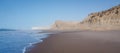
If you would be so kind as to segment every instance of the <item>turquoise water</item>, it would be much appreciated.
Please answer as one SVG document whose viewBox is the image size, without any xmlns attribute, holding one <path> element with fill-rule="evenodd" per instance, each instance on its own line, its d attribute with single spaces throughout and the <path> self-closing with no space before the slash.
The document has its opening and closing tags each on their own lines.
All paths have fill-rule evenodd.
<svg viewBox="0 0 120 53">
<path fill-rule="evenodd" d="M 45 34 L 41 34 L 25 31 L 27 32 L 19 31 L 0 31 L 0 53 L 24 53 L 27 47 L 32 47 L 32 44 L 39 42 L 42 42 L 42 38 L 45 38 L 49 35 Z"/>
</svg>

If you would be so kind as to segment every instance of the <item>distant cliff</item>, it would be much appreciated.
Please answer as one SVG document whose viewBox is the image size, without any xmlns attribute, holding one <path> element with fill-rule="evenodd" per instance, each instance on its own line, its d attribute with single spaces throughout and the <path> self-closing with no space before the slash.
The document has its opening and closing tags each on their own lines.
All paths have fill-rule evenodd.
<svg viewBox="0 0 120 53">
<path fill-rule="evenodd" d="M 67 30 L 85 30 L 83 29 L 92 30 L 116 30 L 120 29 L 120 5 L 116 6 L 115 6 L 107 10 L 99 12 L 92 13 L 87 16 L 89 17 L 85 18 L 82 22 L 71 22 L 61 21 L 57 21 L 52 25 L 52 29 Z"/>
<path fill-rule="evenodd" d="M 80 22 L 67 21 L 64 21 L 59 20 L 55 21 L 56 22 L 52 25 L 52 29 L 56 29 L 63 30 L 65 29 L 67 30 L 71 29 L 69 30 L 76 29 L 77 29 Z"/>
</svg>

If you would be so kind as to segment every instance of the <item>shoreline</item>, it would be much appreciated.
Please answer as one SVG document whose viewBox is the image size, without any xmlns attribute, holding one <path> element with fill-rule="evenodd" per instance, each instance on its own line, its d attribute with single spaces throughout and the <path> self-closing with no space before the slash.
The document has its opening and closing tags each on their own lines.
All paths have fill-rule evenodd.
<svg viewBox="0 0 120 53">
<path fill-rule="evenodd" d="M 40 35 L 47 35 L 39 39 L 39 41 L 34 42 L 30 43 L 26 46 L 23 48 L 22 53 L 26 53 L 26 51 L 28 51 L 32 49 L 36 44 L 44 42 L 42 41 L 50 36 L 48 35 L 53 33 L 40 33 Z"/>
<path fill-rule="evenodd" d="M 22 53 L 25 53 L 27 50 L 32 48 L 33 46 L 34 48 L 34 44 L 41 43 L 44 41 L 42 40 L 38 41 L 40 42 L 36 42 L 30 43 L 26 46 L 23 48 Z"/>
<path fill-rule="evenodd" d="M 82 31 L 78 32 L 74 32 L 62 33 L 50 34 L 49 37 L 45 38 L 42 43 L 38 43 L 34 45 L 36 46 L 34 47 L 29 51 L 24 52 L 26 53 L 100 53 L 98 52 L 103 53 L 119 53 L 120 51 L 119 52 L 120 46 L 120 31 Z"/>
</svg>

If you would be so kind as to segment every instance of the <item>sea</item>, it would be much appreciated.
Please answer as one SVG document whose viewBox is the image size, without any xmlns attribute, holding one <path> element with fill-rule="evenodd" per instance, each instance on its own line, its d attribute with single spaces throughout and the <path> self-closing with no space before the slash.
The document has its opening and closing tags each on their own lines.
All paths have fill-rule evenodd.
<svg viewBox="0 0 120 53">
<path fill-rule="evenodd" d="M 35 44 L 39 42 L 39 43 L 42 42 L 43 42 L 43 38 L 47 38 L 49 36 L 48 33 L 38 33 L 38 31 L 0 31 L 0 53 L 25 53 L 26 49 L 29 48 L 34 47 L 33 43 L 34 44 Z"/>
</svg>

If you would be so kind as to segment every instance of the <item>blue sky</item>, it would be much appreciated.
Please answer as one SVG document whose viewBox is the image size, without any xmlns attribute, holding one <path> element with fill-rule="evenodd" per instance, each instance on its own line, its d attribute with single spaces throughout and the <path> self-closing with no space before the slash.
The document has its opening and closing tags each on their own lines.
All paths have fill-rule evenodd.
<svg viewBox="0 0 120 53">
<path fill-rule="evenodd" d="M 48 26 L 54 23 L 56 19 L 57 20 L 74 21 L 81 21 L 83 19 L 89 14 L 93 12 L 96 12 L 108 9 L 119 4 L 120 4 L 120 0 L 0 0 L 0 28 L 4 28 L 19 29 L 30 29 L 35 26 Z"/>
</svg>

